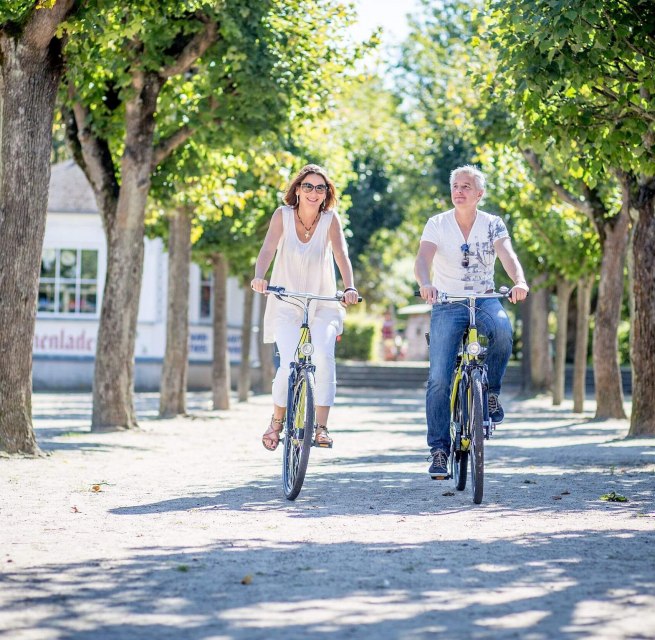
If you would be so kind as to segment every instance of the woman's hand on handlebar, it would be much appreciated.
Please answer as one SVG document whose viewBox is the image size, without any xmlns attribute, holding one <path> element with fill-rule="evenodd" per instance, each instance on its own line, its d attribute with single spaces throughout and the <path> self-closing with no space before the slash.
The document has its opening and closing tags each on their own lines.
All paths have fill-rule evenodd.
<svg viewBox="0 0 655 640">
<path fill-rule="evenodd" d="M 421 285 L 419 291 L 420 297 L 424 300 L 429 304 L 436 304 L 438 297 L 438 293 L 437 288 L 430 284 Z"/>
<path fill-rule="evenodd" d="M 342 304 L 345 306 L 358 303 L 360 299 L 358 292 L 355 288 L 351 287 L 345 289 L 343 293 Z"/>
<path fill-rule="evenodd" d="M 265 278 L 260 278 L 254 277 L 251 282 L 251 287 L 255 292 L 262 293 L 266 293 L 268 282 Z"/>
</svg>

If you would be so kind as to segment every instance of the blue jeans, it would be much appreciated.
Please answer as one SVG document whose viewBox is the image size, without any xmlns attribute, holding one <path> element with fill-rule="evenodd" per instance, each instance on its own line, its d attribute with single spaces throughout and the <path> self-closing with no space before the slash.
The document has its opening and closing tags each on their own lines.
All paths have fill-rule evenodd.
<svg viewBox="0 0 655 640">
<path fill-rule="evenodd" d="M 426 395 L 427 441 L 431 454 L 440 449 L 448 453 L 450 449 L 450 405 L 451 379 L 456 363 L 457 354 L 463 334 L 468 326 L 469 314 L 468 308 L 459 304 L 435 304 L 432 309 L 430 331 L 430 345 L 429 350 L 430 364 Z M 488 369 L 489 392 L 498 394 L 501 388 L 501 384 L 512 350 L 512 328 L 508 316 L 497 298 L 477 299 L 476 306 L 483 311 L 476 311 L 476 321 L 479 332 L 489 339 L 488 349 L 485 359 Z"/>
</svg>

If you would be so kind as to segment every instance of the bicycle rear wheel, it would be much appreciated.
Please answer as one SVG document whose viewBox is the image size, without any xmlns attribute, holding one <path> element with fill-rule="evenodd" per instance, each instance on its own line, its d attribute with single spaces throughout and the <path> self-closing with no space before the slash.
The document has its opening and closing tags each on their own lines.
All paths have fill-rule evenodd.
<svg viewBox="0 0 655 640">
<path fill-rule="evenodd" d="M 285 497 L 289 500 L 294 500 L 300 493 L 304 480 L 314 435 L 315 414 L 314 393 L 314 377 L 312 371 L 302 368 L 299 372 L 294 385 L 291 402 L 287 409 L 287 419 L 284 443 L 283 468 L 283 486 Z"/>
<path fill-rule="evenodd" d="M 462 450 L 461 441 L 463 434 L 464 419 L 463 408 L 463 386 L 460 381 L 455 403 L 453 414 L 451 417 L 451 424 L 458 424 L 459 432 L 459 443 L 457 440 L 457 432 L 453 433 L 454 429 L 451 432 L 451 440 L 450 467 L 455 486 L 458 491 L 462 491 L 466 488 L 467 476 L 468 451 Z"/>
<path fill-rule="evenodd" d="M 471 477 L 473 496 L 473 503 L 480 504 L 483 496 L 484 480 L 484 441 L 483 418 L 483 394 L 482 375 L 479 370 L 473 370 L 471 376 L 469 420 L 471 439 Z"/>
</svg>

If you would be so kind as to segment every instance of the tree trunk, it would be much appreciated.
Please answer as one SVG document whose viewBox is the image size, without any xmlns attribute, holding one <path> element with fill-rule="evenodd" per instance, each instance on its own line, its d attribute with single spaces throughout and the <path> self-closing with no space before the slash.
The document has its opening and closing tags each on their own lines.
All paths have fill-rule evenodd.
<svg viewBox="0 0 655 640">
<path fill-rule="evenodd" d="M 137 427 L 133 398 L 134 376 L 134 357 L 137 321 L 143 269 L 145 208 L 150 184 L 153 150 L 154 114 L 160 85 L 146 82 L 134 98 L 126 103 L 126 146 L 121 162 L 121 185 L 115 212 L 107 211 L 103 213 L 107 238 L 108 260 L 97 343 L 93 389 L 92 431 L 110 431 Z"/>
<path fill-rule="evenodd" d="M 593 355 L 597 419 L 626 417 L 623 404 L 624 400 L 619 362 L 618 341 L 618 327 L 620 320 L 625 263 L 629 230 L 629 213 L 630 201 L 628 185 L 624 182 L 622 186 L 623 200 L 621 213 L 613 219 L 613 224 L 604 225 L 604 237 L 597 306 L 595 316 L 595 327 L 593 339 Z"/>
<path fill-rule="evenodd" d="M 567 336 L 568 322 L 568 313 L 570 297 L 575 285 L 563 278 L 559 278 L 557 285 L 557 329 L 555 351 L 555 359 L 553 393 L 553 405 L 557 406 L 561 405 L 565 391 L 565 375 Z"/>
<path fill-rule="evenodd" d="M 530 321 L 532 309 L 532 298 L 528 297 L 519 307 L 518 311 L 521 315 L 521 390 L 524 394 L 528 394 L 532 393 L 531 380 L 531 361 L 530 356 L 531 348 Z"/>
<path fill-rule="evenodd" d="M 586 388 L 586 376 L 588 357 L 589 327 L 591 297 L 595 276 L 581 278 L 578 284 L 577 295 L 577 309 L 576 332 L 573 383 L 573 411 L 577 413 L 583 413 Z"/>
<path fill-rule="evenodd" d="M 214 306 L 213 310 L 214 322 L 212 382 L 213 402 L 213 409 L 226 410 L 230 408 L 230 365 L 227 329 L 227 295 L 228 261 L 222 254 L 217 254 L 213 262 L 214 298 Z"/>
<path fill-rule="evenodd" d="M 264 296 L 259 296 L 259 332 L 258 334 L 259 356 L 261 375 L 261 389 L 263 393 L 271 393 L 272 387 L 272 381 L 275 375 L 273 363 L 273 343 L 263 343 L 264 329 L 264 316 L 266 305 L 266 300 Z"/>
<path fill-rule="evenodd" d="M 186 396 L 188 372 L 189 314 L 189 275 L 191 260 L 191 218 L 186 211 L 171 211 L 169 218 L 168 274 L 167 297 L 167 323 L 166 348 L 161 378 L 159 416 L 163 418 L 186 413 Z"/>
<path fill-rule="evenodd" d="M 549 303 L 549 292 L 547 288 L 542 286 L 546 279 L 545 274 L 534 279 L 534 286 L 531 290 L 530 327 L 530 372 L 531 390 L 538 393 L 550 391 L 552 378 L 552 364 L 550 352 L 548 323 Z"/>
<path fill-rule="evenodd" d="M 246 281 L 243 288 L 244 294 L 243 317 L 243 322 L 241 336 L 241 360 L 239 372 L 238 391 L 238 402 L 246 402 L 249 396 L 251 376 L 250 354 L 251 350 L 252 324 L 254 293 Z"/>
<path fill-rule="evenodd" d="M 70 11 L 74 0 L 62 0 L 51 9 L 34 10 L 20 31 L 0 30 L 0 451 L 37 456 L 39 452 L 32 424 L 32 350 L 50 174 L 53 117 L 56 95 L 62 72 L 61 42 L 55 36 L 57 27 Z"/>
<path fill-rule="evenodd" d="M 632 410 L 629 436 L 655 436 L 655 287 L 654 283 L 655 265 L 655 211 L 654 207 L 655 189 L 655 177 L 648 186 L 642 185 L 637 200 L 637 208 L 639 216 L 634 229 L 633 252 L 633 289 L 634 315 L 632 321 Z"/>
</svg>

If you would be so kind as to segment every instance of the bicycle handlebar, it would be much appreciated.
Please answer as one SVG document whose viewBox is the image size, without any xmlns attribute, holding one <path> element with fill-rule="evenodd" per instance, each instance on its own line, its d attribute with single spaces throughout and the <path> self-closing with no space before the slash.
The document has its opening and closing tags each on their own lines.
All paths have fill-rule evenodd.
<svg viewBox="0 0 655 640">
<path fill-rule="evenodd" d="M 337 291 L 334 296 L 322 296 L 311 293 L 287 291 L 285 287 L 269 285 L 267 288 L 267 292 L 284 297 L 302 298 L 306 300 L 317 300 L 341 302 L 346 294 L 342 291 Z M 358 302 L 360 302 L 364 299 L 360 296 L 358 296 Z"/>
<path fill-rule="evenodd" d="M 440 292 L 437 293 L 437 300 L 435 304 L 444 304 L 450 302 L 466 301 L 471 299 L 486 298 L 509 298 L 511 293 L 511 289 L 504 286 L 500 288 L 498 292 L 482 293 L 473 293 L 470 295 L 457 295 Z M 413 295 L 420 297 L 420 290 L 415 290 Z"/>
</svg>

